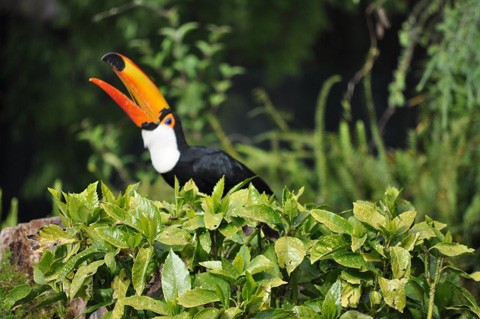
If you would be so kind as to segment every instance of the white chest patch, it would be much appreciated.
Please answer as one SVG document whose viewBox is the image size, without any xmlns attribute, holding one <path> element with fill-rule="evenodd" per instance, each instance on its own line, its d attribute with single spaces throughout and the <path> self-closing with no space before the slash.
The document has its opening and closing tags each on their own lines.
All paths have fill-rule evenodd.
<svg viewBox="0 0 480 319">
<path fill-rule="evenodd" d="M 178 162 L 180 155 L 174 130 L 170 127 L 165 125 L 159 125 L 155 130 L 142 130 L 142 136 L 144 143 L 144 145 L 149 151 L 152 163 L 156 171 L 160 173 L 166 173 L 172 170 Z"/>
</svg>

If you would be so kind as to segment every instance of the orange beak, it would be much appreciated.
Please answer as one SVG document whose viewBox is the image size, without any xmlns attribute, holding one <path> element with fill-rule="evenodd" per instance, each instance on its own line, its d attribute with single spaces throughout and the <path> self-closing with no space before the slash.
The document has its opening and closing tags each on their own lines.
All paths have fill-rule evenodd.
<svg viewBox="0 0 480 319">
<path fill-rule="evenodd" d="M 108 63 L 124 84 L 132 97 L 131 99 L 117 89 L 102 80 L 95 78 L 88 79 L 97 85 L 107 93 L 123 110 L 138 127 L 142 127 L 143 124 L 150 123 L 158 124 L 161 111 L 169 106 L 161 92 L 145 73 L 133 62 L 126 57 L 118 53 L 108 53 L 102 57 L 102 61 Z"/>
</svg>

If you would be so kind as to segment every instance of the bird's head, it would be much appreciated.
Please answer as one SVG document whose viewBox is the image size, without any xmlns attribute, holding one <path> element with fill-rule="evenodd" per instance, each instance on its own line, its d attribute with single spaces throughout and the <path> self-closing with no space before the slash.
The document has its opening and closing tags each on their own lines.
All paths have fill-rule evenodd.
<svg viewBox="0 0 480 319">
<path fill-rule="evenodd" d="M 156 169 L 162 173 L 171 169 L 178 159 L 179 153 L 179 149 L 186 144 L 179 120 L 170 108 L 164 97 L 158 88 L 142 70 L 132 61 L 126 57 L 118 53 L 108 53 L 102 57 L 102 61 L 108 63 L 126 87 L 132 98 L 131 99 L 111 85 L 97 78 L 90 78 L 89 80 L 98 86 L 108 94 L 122 109 L 138 127 L 142 128 L 142 135 L 145 145 L 149 150 Z M 165 162 L 169 163 L 156 165 L 154 160 Z"/>
<path fill-rule="evenodd" d="M 103 56 L 101 60 L 109 64 L 128 90 L 132 98 L 131 99 L 111 85 L 97 78 L 90 78 L 89 80 L 101 88 L 117 103 L 136 125 L 142 129 L 151 130 L 155 129 L 157 126 L 165 124 L 173 127 L 175 124 L 175 120 L 170 108 L 163 95 L 157 87 L 145 73 L 132 61 L 121 54 L 112 52 Z"/>
</svg>

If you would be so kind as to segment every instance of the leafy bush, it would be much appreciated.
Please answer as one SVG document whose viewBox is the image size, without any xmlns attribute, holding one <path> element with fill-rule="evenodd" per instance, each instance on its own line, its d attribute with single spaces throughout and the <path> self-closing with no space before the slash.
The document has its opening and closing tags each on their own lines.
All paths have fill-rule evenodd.
<svg viewBox="0 0 480 319">
<path fill-rule="evenodd" d="M 33 301 L 45 306 L 49 301 L 68 300 L 79 297 L 87 301 L 87 314 L 103 306 L 109 310 L 105 318 L 151 318 L 157 316 L 183 318 L 452 318 L 458 315 L 480 315 L 480 309 L 472 295 L 461 284 L 461 278 L 479 280 L 479 273 L 468 274 L 450 264 L 452 257 L 470 253 L 474 250 L 454 242 L 445 225 L 427 217 L 416 224 L 417 211 L 410 203 L 399 198 L 399 191 L 390 187 L 379 202 L 356 201 L 352 210 L 337 214 L 314 205 L 305 205 L 298 201 L 303 191 L 294 192 L 284 189 L 281 200 L 258 193 L 253 187 L 232 189 L 223 199 L 223 180 L 219 180 L 211 195 L 201 194 L 192 181 L 183 188 L 175 187 L 175 202 L 154 202 L 142 196 L 136 191 L 138 184 L 129 186 L 124 193 L 116 196 L 102 183 L 100 199 L 95 182 L 80 194 L 63 194 L 51 189 L 65 229 L 54 225 L 43 227 L 36 238 L 44 256 L 34 268 L 35 286 L 21 285 L 11 291 L 2 302 L 4 310 L 19 308 Z M 279 236 L 265 236 L 264 225 L 276 230 Z"/>
</svg>

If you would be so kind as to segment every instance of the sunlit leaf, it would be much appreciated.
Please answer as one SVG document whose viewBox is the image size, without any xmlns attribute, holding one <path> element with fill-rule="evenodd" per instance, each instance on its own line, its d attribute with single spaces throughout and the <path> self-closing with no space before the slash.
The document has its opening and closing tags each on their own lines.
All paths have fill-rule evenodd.
<svg viewBox="0 0 480 319">
<path fill-rule="evenodd" d="M 310 254 L 311 262 L 313 263 L 319 260 L 326 258 L 331 258 L 338 254 L 343 254 L 347 252 L 349 247 L 348 242 L 344 239 L 342 235 L 329 235 L 321 236 L 310 249 Z"/>
<path fill-rule="evenodd" d="M 408 280 L 404 279 L 395 279 L 389 280 L 380 276 L 379 281 L 380 288 L 382 292 L 384 300 L 389 306 L 403 313 L 403 309 L 405 308 L 406 304 L 405 286 Z"/>
<path fill-rule="evenodd" d="M 350 222 L 337 214 L 324 210 L 316 209 L 311 210 L 311 215 L 319 222 L 323 224 L 333 232 L 336 233 L 343 233 L 351 235 L 353 231 L 353 227 Z"/>
<path fill-rule="evenodd" d="M 261 204 L 256 205 L 250 205 L 242 208 L 237 212 L 237 216 L 245 218 L 250 219 L 268 224 L 281 224 L 281 219 L 279 213 L 269 206 Z"/>
<path fill-rule="evenodd" d="M 415 210 L 411 210 L 402 213 L 396 217 L 395 217 L 394 221 L 398 221 L 403 227 L 404 229 L 404 231 L 406 231 L 411 228 L 415 220 L 417 213 Z"/>
<path fill-rule="evenodd" d="M 393 277 L 394 279 L 409 278 L 410 274 L 411 264 L 411 256 L 409 252 L 405 249 L 401 247 L 395 246 L 388 249 L 390 257 L 390 261 Z"/>
<path fill-rule="evenodd" d="M 362 297 L 362 290 L 360 285 L 353 285 L 349 283 L 344 282 L 342 284 L 341 303 L 342 307 L 349 308 L 357 308 L 358 303 L 360 302 L 360 298 Z"/>
<path fill-rule="evenodd" d="M 347 311 L 340 316 L 340 319 L 374 319 L 374 318 L 368 315 L 355 310 L 351 310 Z"/>
<path fill-rule="evenodd" d="M 380 229 L 380 226 L 385 226 L 386 218 L 376 210 L 376 209 L 373 203 L 361 201 L 358 201 L 353 204 L 353 212 L 355 217 L 362 222 L 373 227 L 378 230 Z"/>
<path fill-rule="evenodd" d="M 334 255 L 333 258 L 336 262 L 343 266 L 360 270 L 361 271 L 366 271 L 373 268 L 370 264 L 366 262 L 362 255 L 358 253 L 346 252 L 348 253 Z"/>
<path fill-rule="evenodd" d="M 132 269 L 132 283 L 137 295 L 141 295 L 145 287 L 146 279 L 147 272 L 148 266 L 152 258 L 153 252 L 153 246 L 149 246 L 144 248 L 140 248 L 135 258 Z"/>
<path fill-rule="evenodd" d="M 99 253 L 104 252 L 104 249 L 98 247 L 92 246 L 91 246 L 80 252 L 73 257 L 66 263 L 63 266 L 58 273 L 58 276 L 54 275 L 51 276 L 57 279 L 55 280 L 62 281 L 75 267 L 75 266 L 87 258 Z"/>
<path fill-rule="evenodd" d="M 79 240 L 75 236 L 67 234 L 64 230 L 57 225 L 52 224 L 43 227 L 39 230 L 37 238 L 38 244 L 40 250 L 54 246 L 67 244 L 76 242 Z"/>
<path fill-rule="evenodd" d="M 269 259 L 263 255 L 259 255 L 255 257 L 254 257 L 248 265 L 245 270 L 249 272 L 249 273 L 253 275 L 262 272 L 267 271 L 273 269 L 274 265 L 274 263 Z"/>
<path fill-rule="evenodd" d="M 244 245 L 242 245 L 242 246 L 232 262 L 233 267 L 234 266 L 238 273 L 242 273 L 250 263 L 250 259 L 251 257 L 250 252 L 248 247 Z"/>
<path fill-rule="evenodd" d="M 195 319 L 214 319 L 218 318 L 221 313 L 221 310 L 216 308 L 206 308 L 201 310 L 195 315 Z"/>
<path fill-rule="evenodd" d="M 288 275 L 299 266 L 303 260 L 306 254 L 305 246 L 302 241 L 295 237 L 290 237 L 286 236 L 284 237 L 280 237 L 275 243 L 275 252 L 278 259 L 278 263 L 281 268 L 286 268 Z"/>
<path fill-rule="evenodd" d="M 182 260 L 171 249 L 165 261 L 162 272 L 161 280 L 163 293 L 165 298 L 167 302 L 175 302 L 176 298 L 180 295 L 191 289 L 191 281 L 189 272 L 186 266 Z"/>
<path fill-rule="evenodd" d="M 165 245 L 170 246 L 183 246 L 187 245 L 190 241 L 191 237 L 189 233 L 181 228 L 171 226 L 164 228 L 156 238 L 156 240 Z"/>
<path fill-rule="evenodd" d="M 468 253 L 473 253 L 475 250 L 464 245 L 456 243 L 448 243 L 442 242 L 433 246 L 431 249 L 437 249 L 441 253 L 447 256 L 452 257 L 457 256 Z"/>
<path fill-rule="evenodd" d="M 146 296 L 128 296 L 130 297 L 125 297 L 118 301 L 125 306 L 129 306 L 137 310 L 145 310 L 150 311 L 156 314 L 163 315 L 170 315 L 172 311 L 165 303 L 159 300 Z"/>
<path fill-rule="evenodd" d="M 321 307 L 322 317 L 325 319 L 336 319 L 340 313 L 341 307 L 342 286 L 341 281 L 337 280 L 330 288 L 327 293 Z"/>
<path fill-rule="evenodd" d="M 196 307 L 210 303 L 215 302 L 220 300 L 215 291 L 199 288 L 194 288 L 194 289 L 186 291 L 178 297 L 178 303 L 187 308 Z"/>
<path fill-rule="evenodd" d="M 132 232 L 125 228 L 120 227 L 116 226 L 103 226 L 97 227 L 95 229 L 96 234 L 101 238 L 116 247 L 121 248 L 129 248 L 128 236 L 132 234 Z"/>
<path fill-rule="evenodd" d="M 98 268 L 104 264 L 104 260 L 99 260 L 89 264 L 79 267 L 74 276 L 70 286 L 69 296 L 73 299 L 76 295 L 86 280 L 87 278 L 92 276 L 96 273 Z"/>
<path fill-rule="evenodd" d="M 120 299 L 126 296 L 127 290 L 129 288 L 130 284 L 130 280 L 127 275 L 125 269 L 121 269 L 121 270 L 118 275 L 114 277 L 112 284 L 112 287 L 114 291 L 113 296 L 114 299 Z"/>
</svg>

